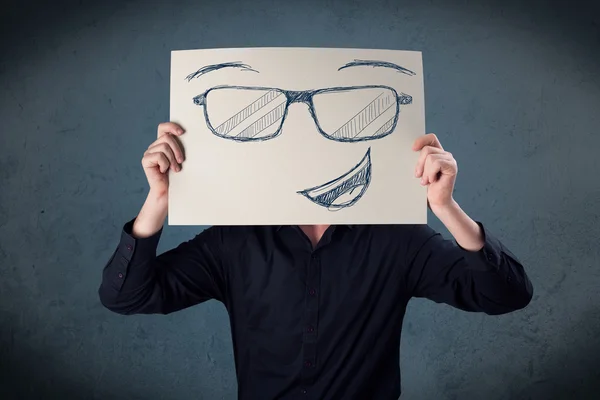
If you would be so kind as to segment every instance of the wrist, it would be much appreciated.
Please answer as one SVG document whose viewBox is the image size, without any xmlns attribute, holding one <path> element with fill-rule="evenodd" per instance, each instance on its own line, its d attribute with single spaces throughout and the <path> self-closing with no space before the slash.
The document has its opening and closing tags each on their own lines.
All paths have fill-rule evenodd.
<svg viewBox="0 0 600 400">
<path fill-rule="evenodd" d="M 146 203 L 150 203 L 158 206 L 162 205 L 167 206 L 168 204 L 168 189 L 166 190 L 156 190 L 151 188 L 148 193 L 146 201 Z"/>
<path fill-rule="evenodd" d="M 483 235 L 478 224 L 465 213 L 460 207 L 456 201 L 453 200 L 447 204 L 436 208 L 432 207 L 432 210 L 454 238 L 459 246 L 468 251 L 479 251 L 485 244 Z"/>
<path fill-rule="evenodd" d="M 134 237 L 141 238 L 150 237 L 159 231 L 163 227 L 168 211 L 167 195 L 158 195 L 151 191 L 148 195 L 146 200 L 135 221 L 134 222 L 132 232 Z"/>
<path fill-rule="evenodd" d="M 438 205 L 429 203 L 429 206 L 432 212 L 441 220 L 445 219 L 453 215 L 456 215 L 461 209 L 457 202 L 452 198 L 450 201 L 444 204 L 438 204 Z"/>
</svg>

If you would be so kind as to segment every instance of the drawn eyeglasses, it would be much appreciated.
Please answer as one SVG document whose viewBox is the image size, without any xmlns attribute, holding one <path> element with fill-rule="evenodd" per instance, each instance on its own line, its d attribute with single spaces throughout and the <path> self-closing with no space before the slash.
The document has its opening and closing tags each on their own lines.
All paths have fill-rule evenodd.
<svg viewBox="0 0 600 400">
<path fill-rule="evenodd" d="M 232 86 L 217 86 L 193 98 L 195 104 L 203 107 L 206 124 L 215 136 L 240 142 L 263 141 L 277 137 L 281 132 L 290 104 L 297 103 L 304 103 L 308 105 L 310 113 L 321 135 L 328 139 L 341 142 L 355 142 L 373 140 L 382 138 L 393 132 L 397 123 L 401 105 L 412 104 L 412 97 L 404 93 L 398 94 L 393 88 L 386 86 L 367 86 L 339 87 L 302 91 L 289 91 L 276 88 Z"/>
</svg>

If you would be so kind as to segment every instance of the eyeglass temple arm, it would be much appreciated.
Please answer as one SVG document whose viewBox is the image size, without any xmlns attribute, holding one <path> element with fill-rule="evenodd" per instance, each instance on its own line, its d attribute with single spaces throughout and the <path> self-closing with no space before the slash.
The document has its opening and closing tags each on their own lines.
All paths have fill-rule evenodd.
<svg viewBox="0 0 600 400">
<path fill-rule="evenodd" d="M 205 103 L 205 94 L 201 94 L 194 97 L 193 100 L 194 104 L 201 106 L 203 106 Z"/>
<path fill-rule="evenodd" d="M 398 93 L 398 104 L 404 105 L 408 104 L 412 104 L 412 96 L 409 95 L 404 93 L 400 93 L 399 95 Z"/>
</svg>

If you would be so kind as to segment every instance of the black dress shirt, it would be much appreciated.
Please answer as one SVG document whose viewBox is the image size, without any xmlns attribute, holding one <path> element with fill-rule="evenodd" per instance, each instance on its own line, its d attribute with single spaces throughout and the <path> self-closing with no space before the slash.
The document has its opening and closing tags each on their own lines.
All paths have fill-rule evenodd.
<svg viewBox="0 0 600 400">
<path fill-rule="evenodd" d="M 239 398 L 255 400 L 286 399 L 397 399 L 400 394 L 399 350 L 402 324 L 407 304 L 411 297 L 423 297 L 467 311 L 501 314 L 524 308 L 530 301 L 533 293 L 532 285 L 518 259 L 480 224 L 486 238 L 482 251 L 471 252 L 444 238 L 427 225 L 330 226 L 315 248 L 298 226 L 263 226 L 211 227 L 176 248 L 155 256 L 161 231 L 149 238 L 137 239 L 131 235 L 133 220 L 124 226 L 120 243 L 104 270 L 99 293 L 102 305 L 119 314 L 153 313 L 166 314 L 215 298 L 226 306 L 231 324 Z"/>
</svg>

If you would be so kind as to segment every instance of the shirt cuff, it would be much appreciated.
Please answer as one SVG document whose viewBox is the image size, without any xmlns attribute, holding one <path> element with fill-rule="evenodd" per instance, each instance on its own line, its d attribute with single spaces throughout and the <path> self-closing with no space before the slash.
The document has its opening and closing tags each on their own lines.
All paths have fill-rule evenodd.
<svg viewBox="0 0 600 400">
<path fill-rule="evenodd" d="M 132 232 L 134 223 L 136 218 L 135 218 L 124 224 L 121 236 L 120 244 L 118 249 L 121 256 L 129 263 L 135 254 L 144 255 L 148 255 L 152 257 L 156 257 L 156 251 L 162 232 L 163 228 L 162 228 L 150 237 L 142 238 L 135 238 Z"/>
<path fill-rule="evenodd" d="M 132 233 L 134 219 L 124 224 L 121 235 L 120 241 L 110 260 L 104 269 L 103 276 L 103 287 L 112 289 L 116 291 L 120 291 L 124 283 L 125 279 L 130 272 L 130 268 L 135 265 L 156 257 L 156 251 L 160 237 L 162 232 L 162 228 L 153 235 L 147 238 L 135 238 Z"/>
<path fill-rule="evenodd" d="M 505 249 L 499 240 L 495 237 L 485 228 L 481 222 L 477 221 L 476 222 L 481 229 L 484 241 L 484 246 L 478 251 L 472 251 L 465 249 L 456 242 L 456 243 L 465 253 L 465 257 L 470 265 L 480 265 L 482 263 L 489 267 L 491 267 L 495 270 L 499 270 L 502 259 L 502 253 Z"/>
</svg>

